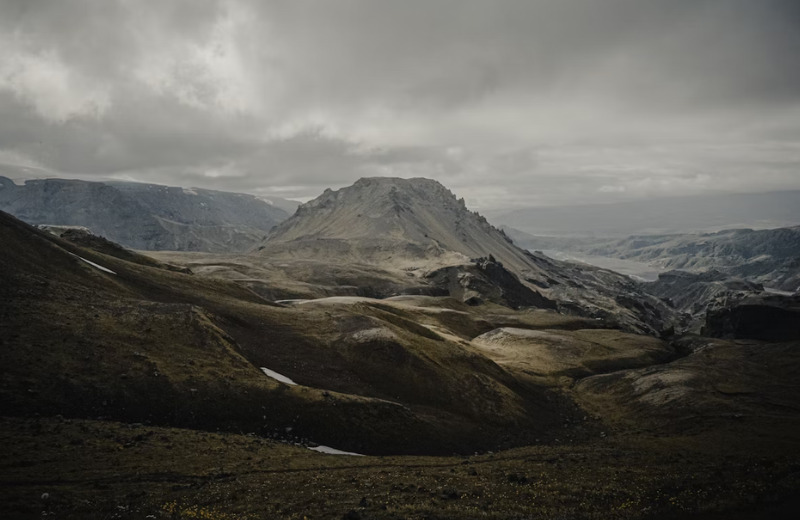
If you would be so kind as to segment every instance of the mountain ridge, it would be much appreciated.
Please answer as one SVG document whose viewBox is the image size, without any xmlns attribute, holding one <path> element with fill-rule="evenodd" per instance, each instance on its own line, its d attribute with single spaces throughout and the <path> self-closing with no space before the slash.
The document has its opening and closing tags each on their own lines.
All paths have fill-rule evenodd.
<svg viewBox="0 0 800 520">
<path fill-rule="evenodd" d="M 20 186 L 8 178 L 0 176 L 0 208 L 34 225 L 66 225 L 87 227 L 94 233 L 131 248 L 146 250 L 177 250 L 214 252 L 245 251 L 264 237 L 273 226 L 288 217 L 288 212 L 255 196 L 195 188 L 191 189 L 139 183 L 117 182 L 97 182 L 68 179 L 30 179 Z"/>
<path fill-rule="evenodd" d="M 771 288 L 792 292 L 800 290 L 800 226 L 761 230 L 745 229 L 732 229 L 711 233 L 648 235 L 635 235 L 624 238 L 601 238 L 537 237 L 509 228 L 508 233 L 519 243 L 532 249 L 557 250 L 646 263 L 663 269 L 688 271 L 696 273 L 717 270 L 729 276 L 744 278 Z"/>
<path fill-rule="evenodd" d="M 299 207 L 294 215 L 276 227 L 254 253 L 261 259 L 274 262 L 283 261 L 321 262 L 325 264 L 367 264 L 405 273 L 410 281 L 425 281 L 461 300 L 479 302 L 485 299 L 514 307 L 530 305 L 546 308 L 556 307 L 563 312 L 607 320 L 630 331 L 658 334 L 672 326 L 673 312 L 658 298 L 644 294 L 631 279 L 610 271 L 559 262 L 518 248 L 506 234 L 492 225 L 482 216 L 467 209 L 466 204 L 440 183 L 431 179 L 365 178 L 337 191 L 327 190 L 315 199 Z"/>
<path fill-rule="evenodd" d="M 423 178 L 406 179 L 385 177 L 361 178 L 350 186 L 335 191 L 329 189 L 313 200 L 300 206 L 295 214 L 274 229 L 259 249 L 266 254 L 284 254 L 288 251 L 312 251 L 318 247 L 327 248 L 330 259 L 354 260 L 365 262 L 384 262 L 392 260 L 408 268 L 422 259 L 440 258 L 442 264 L 467 262 L 470 258 L 486 257 L 491 254 L 503 263 L 518 269 L 530 268 L 522 252 L 512 245 L 506 236 L 478 214 L 467 209 L 463 199 L 459 199 L 448 189 L 436 181 Z"/>
</svg>

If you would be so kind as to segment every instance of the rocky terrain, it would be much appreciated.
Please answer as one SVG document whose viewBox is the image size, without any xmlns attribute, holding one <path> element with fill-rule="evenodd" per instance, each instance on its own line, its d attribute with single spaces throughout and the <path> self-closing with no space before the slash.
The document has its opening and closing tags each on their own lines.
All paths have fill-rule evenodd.
<svg viewBox="0 0 800 520">
<path fill-rule="evenodd" d="M 714 270 L 731 277 L 742 278 L 778 290 L 793 292 L 800 288 L 800 227 L 762 230 L 738 229 L 702 234 L 650 235 L 631 236 L 623 239 L 613 238 L 583 238 L 537 237 L 511 230 L 506 230 L 520 246 L 532 249 L 547 249 L 576 252 L 648 263 L 662 269 L 701 272 Z"/>
<path fill-rule="evenodd" d="M 93 233 L 134 249 L 224 252 L 246 251 L 261 240 L 272 227 L 288 217 L 288 213 L 277 205 L 250 195 L 198 189 L 188 189 L 148 184 L 113 182 L 107 183 L 60 179 L 39 179 L 27 181 L 21 186 L 4 177 L 0 177 L 0 210 L 6 211 L 31 224 L 44 225 L 80 226 L 88 228 Z"/>
<path fill-rule="evenodd" d="M 651 235 L 634 236 L 623 239 L 610 238 L 536 237 L 509 228 L 505 231 L 524 247 L 546 249 L 552 256 L 563 256 L 560 251 L 571 252 L 586 261 L 613 265 L 615 260 L 620 261 L 620 270 L 642 271 L 642 265 L 659 272 L 656 280 L 639 284 L 641 290 L 660 298 L 684 316 L 678 320 L 680 330 L 699 332 L 711 310 L 718 311 L 748 297 L 766 297 L 765 293 L 775 295 L 772 299 L 781 299 L 794 293 L 800 288 L 800 227 L 763 230 L 738 229 L 705 234 Z"/>
<path fill-rule="evenodd" d="M 306 204 L 249 253 L 136 252 L 80 229 L 38 229 L 0 211 L 0 439 L 7 448 L 0 458 L 0 498 L 7 518 L 202 518 L 232 520 L 263 518 L 399 519 L 616 518 L 795 518 L 800 488 L 800 401 L 797 302 L 780 295 L 759 301 L 729 296 L 737 287 L 725 285 L 699 334 L 675 334 L 682 294 L 648 295 L 635 280 L 604 269 L 559 261 L 521 250 L 439 184 L 428 180 L 366 179 Z"/>
<path fill-rule="evenodd" d="M 749 294 L 745 293 L 726 300 L 717 300 L 708 309 L 702 333 L 709 336 L 727 338 L 744 338 L 771 341 L 785 341 L 800 340 L 800 296 L 796 295 L 791 296 L 771 294 Z"/>
<path fill-rule="evenodd" d="M 643 292 L 628 278 L 611 271 L 555 261 L 542 255 L 522 250 L 483 217 L 467 209 L 464 203 L 438 182 L 426 179 L 366 178 L 338 191 L 328 190 L 319 197 L 301 206 L 294 215 L 275 228 L 257 250 L 262 262 L 277 263 L 296 261 L 365 266 L 368 270 L 378 268 L 405 278 L 409 289 L 399 288 L 402 292 L 425 290 L 457 296 L 464 301 L 486 298 L 497 303 L 551 307 L 583 316 L 611 320 L 618 325 L 635 332 L 658 333 L 673 327 L 674 312 L 659 299 Z"/>
</svg>

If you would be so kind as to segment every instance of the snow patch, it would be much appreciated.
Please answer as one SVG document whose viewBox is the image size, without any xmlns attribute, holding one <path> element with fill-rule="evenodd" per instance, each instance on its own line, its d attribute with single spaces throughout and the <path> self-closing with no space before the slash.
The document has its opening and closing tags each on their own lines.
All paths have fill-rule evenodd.
<svg viewBox="0 0 800 520">
<path fill-rule="evenodd" d="M 192 188 L 182 188 L 182 190 L 184 194 L 193 195 L 197 196 L 199 194 Z"/>
<path fill-rule="evenodd" d="M 348 452 L 329 447 L 328 446 L 318 445 L 320 446 L 310 447 L 307 449 L 321 453 L 333 455 L 358 456 L 363 456 L 365 455 L 352 452 Z"/>
<path fill-rule="evenodd" d="M 116 273 L 108 268 L 104 267 L 77 255 L 74 256 L 76 256 L 81 260 L 94 267 L 104 272 L 105 272 L 116 275 Z"/>
<path fill-rule="evenodd" d="M 294 386 L 298 385 L 293 380 L 285 376 L 274 371 L 264 367 L 260 367 L 260 370 L 267 376 L 285 384 Z"/>
<path fill-rule="evenodd" d="M 768 287 L 764 287 L 764 291 L 769 294 L 773 294 L 785 296 L 793 296 L 794 294 L 793 292 L 781 290 L 773 288 Z"/>
<path fill-rule="evenodd" d="M 372 298 L 353 296 L 333 296 L 331 297 L 327 297 L 315 299 L 311 299 L 297 303 L 300 304 L 309 304 L 313 303 L 326 304 L 354 304 L 364 302 L 376 302 L 381 300 Z"/>
</svg>

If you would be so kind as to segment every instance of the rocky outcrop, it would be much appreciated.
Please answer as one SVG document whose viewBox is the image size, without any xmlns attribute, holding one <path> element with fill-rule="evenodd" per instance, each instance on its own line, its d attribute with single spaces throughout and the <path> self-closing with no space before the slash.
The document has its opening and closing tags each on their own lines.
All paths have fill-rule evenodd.
<svg viewBox="0 0 800 520">
<path fill-rule="evenodd" d="M 762 285 L 739 278 L 732 278 L 724 273 L 714 270 L 698 273 L 675 270 L 660 274 L 657 281 L 643 284 L 645 291 L 663 299 L 678 310 L 693 315 L 704 315 L 709 303 L 719 298 L 746 294 L 763 292 L 764 289 Z"/>
<path fill-rule="evenodd" d="M 785 341 L 800 340 L 800 296 L 791 296 L 762 294 L 731 301 L 721 302 L 707 313 L 703 334 L 714 337 L 740 339 L 755 339 L 769 341 Z"/>
<path fill-rule="evenodd" d="M 520 282 L 519 279 L 492 258 L 480 258 L 469 264 L 445 267 L 429 273 L 427 277 L 435 286 L 445 289 L 450 296 L 470 304 L 479 304 L 486 300 L 516 309 L 526 307 L 547 308 L 556 309 L 556 303 Z"/>
</svg>

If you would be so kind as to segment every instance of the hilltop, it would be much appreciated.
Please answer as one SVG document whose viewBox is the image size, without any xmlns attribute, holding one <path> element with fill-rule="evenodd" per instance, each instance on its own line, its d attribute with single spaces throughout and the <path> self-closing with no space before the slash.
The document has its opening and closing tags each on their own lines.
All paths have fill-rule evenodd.
<svg viewBox="0 0 800 520">
<path fill-rule="evenodd" d="M 447 265 L 467 262 L 472 258 L 493 256 L 505 265 L 517 269 L 530 269 L 530 264 L 523 252 L 514 247 L 506 236 L 478 214 L 467 209 L 465 203 L 437 181 L 423 178 L 404 179 L 396 178 L 362 178 L 350 186 L 334 191 L 329 189 L 313 200 L 299 207 L 296 214 L 273 229 L 260 249 L 264 255 L 284 255 L 301 258 L 322 257 L 337 261 L 384 264 L 391 263 L 404 267 L 419 265 Z"/>
</svg>

